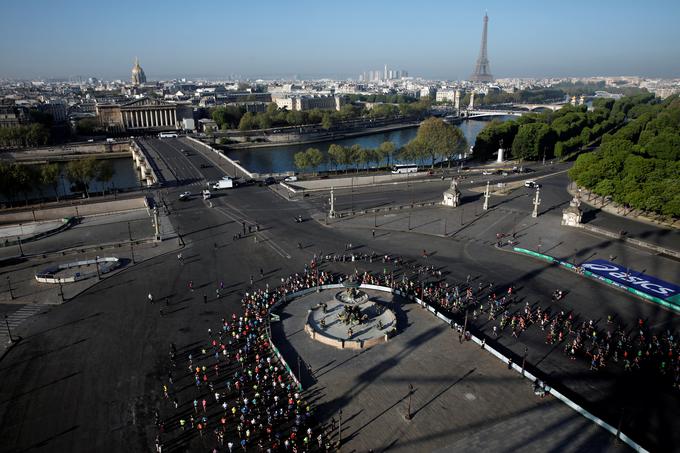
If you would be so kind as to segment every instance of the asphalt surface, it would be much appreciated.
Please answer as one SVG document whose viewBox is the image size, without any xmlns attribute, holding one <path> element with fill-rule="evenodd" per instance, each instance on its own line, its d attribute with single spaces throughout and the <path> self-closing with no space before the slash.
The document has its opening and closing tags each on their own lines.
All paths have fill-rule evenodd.
<svg viewBox="0 0 680 453">
<path fill-rule="evenodd" d="M 173 179 L 155 195 L 168 205 L 171 220 L 185 243 L 183 266 L 172 254 L 154 258 L 103 280 L 68 303 L 33 317 L 19 327 L 23 339 L 0 360 L 0 443 L 10 451 L 148 451 L 155 435 L 152 413 L 161 401 L 162 366 L 170 341 L 186 349 L 205 337 L 206 330 L 223 316 L 240 311 L 239 297 L 250 288 L 251 275 L 258 286 L 275 285 L 281 277 L 298 271 L 317 254 L 343 251 L 349 241 L 356 250 L 395 254 L 418 259 L 423 249 L 431 250 L 429 263 L 443 269 L 448 279 L 460 281 L 468 274 L 497 285 L 518 284 L 522 298 L 547 305 L 556 283 L 571 290 L 564 305 L 590 318 L 601 319 L 614 311 L 624 324 L 633 325 L 640 316 L 658 329 L 679 327 L 676 315 L 596 283 L 523 257 L 506 253 L 491 246 L 496 228 L 510 229 L 524 222 L 530 209 L 529 192 L 507 197 L 496 213 L 501 218 L 495 226 L 477 222 L 478 229 L 470 232 L 471 241 L 394 231 L 373 240 L 370 228 L 342 223 L 327 226 L 312 219 L 324 216 L 326 193 L 289 201 L 269 188 L 254 186 L 216 192 L 210 201 L 196 195 L 186 202 L 177 200 L 182 191 L 200 192 L 207 180 L 217 179 L 225 173 L 192 144 L 173 139 L 144 139 L 145 146 L 152 146 L 172 171 Z M 672 424 L 680 413 L 677 395 L 656 383 L 623 379 L 617 371 L 589 372 L 586 362 L 567 360 L 559 350 L 546 346 L 540 333 L 530 331 L 518 339 L 500 337 L 498 346 L 518 356 L 528 347 L 528 362 L 616 427 L 620 420 L 624 431 L 647 447 L 659 451 L 680 443 L 680 435 Z M 339 203 L 369 207 L 408 200 L 441 199 L 441 192 L 449 183 L 439 181 L 392 188 L 384 187 L 339 194 Z M 558 175 L 544 184 L 542 210 L 549 211 L 545 218 L 554 218 L 568 197 Z M 168 299 L 169 307 L 161 317 L 158 306 L 146 303 L 146 293 L 153 292 L 157 301 Z M 346 266 L 329 266 L 330 270 L 382 269 L 378 266 L 354 263 Z M 221 280 L 228 290 L 219 301 L 212 297 Z M 479 200 L 480 195 L 464 188 L 464 201 Z M 481 320 L 471 325 L 485 333 L 490 327 Z M 292 221 L 297 214 L 304 217 L 302 224 Z M 188 281 L 193 280 L 195 291 L 187 291 Z M 202 304 L 203 294 L 208 295 L 208 304 Z M 561 234 L 547 225 L 554 236 Z M 189 157 L 179 150 L 189 149 Z"/>
</svg>

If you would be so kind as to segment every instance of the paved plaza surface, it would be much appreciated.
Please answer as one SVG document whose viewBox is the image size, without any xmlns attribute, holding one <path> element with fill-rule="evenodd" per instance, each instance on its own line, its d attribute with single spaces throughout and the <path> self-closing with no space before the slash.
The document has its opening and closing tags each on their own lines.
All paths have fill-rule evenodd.
<svg viewBox="0 0 680 453">
<path fill-rule="evenodd" d="M 272 325 L 276 343 L 282 344 L 292 368 L 296 370 L 297 353 L 305 366 L 311 366 L 312 372 L 305 372 L 306 394 L 317 401 L 319 415 L 326 422 L 340 419 L 338 411 L 342 408 L 342 429 L 343 451 L 449 451 L 475 448 L 479 451 L 547 451 L 553 449 L 564 451 L 626 451 L 611 436 L 550 396 L 542 399 L 534 394 L 530 383 L 507 369 L 495 358 L 471 342 L 459 343 L 457 333 L 416 304 L 383 292 L 368 290 L 370 296 L 395 305 L 400 319 L 399 333 L 387 342 L 362 351 L 341 350 L 313 341 L 303 330 L 308 308 L 333 296 L 336 290 L 327 290 L 290 301 L 280 311 L 282 322 Z M 407 421 L 409 383 L 414 387 L 411 405 L 412 420 Z M 338 439 L 337 429 L 333 439 Z"/>
<path fill-rule="evenodd" d="M 115 222 L 95 221 L 27 245 L 30 258 L 15 260 L 19 253 L 5 248 L 1 279 L 8 275 L 22 297 L 13 301 L 6 290 L 0 314 L 8 313 L 21 341 L 8 350 L 0 361 L 0 442 L 9 451 L 150 451 L 157 433 L 152 414 L 161 405 L 161 385 L 170 342 L 185 350 L 194 347 L 222 317 L 241 312 L 240 298 L 254 287 L 276 286 L 281 278 L 303 270 L 317 254 L 370 253 L 399 255 L 410 264 L 398 268 L 364 261 L 323 264 L 322 269 L 338 273 L 394 271 L 396 275 L 434 280 L 417 272 L 417 266 L 435 266 L 449 282 L 463 282 L 469 273 L 475 284 L 516 285 L 519 301 L 553 308 L 549 295 L 558 287 L 570 291 L 558 307 L 601 322 L 611 314 L 630 329 L 642 317 L 653 329 L 679 331 L 676 314 L 550 265 L 494 247 L 496 233 L 516 231 L 520 245 L 565 258 L 581 260 L 614 257 L 616 262 L 677 283 L 680 263 L 618 241 L 559 226 L 559 212 L 569 199 L 564 173 L 543 179 L 541 216 L 531 219 L 530 192 L 523 189 L 491 200 L 492 209 L 482 214 L 480 195 L 464 188 L 461 210 L 424 209 L 374 216 L 358 216 L 325 224 L 327 193 L 293 197 L 290 201 L 265 187 L 245 187 L 218 193 L 208 202 L 196 197 L 181 203 L 177 196 L 185 190 L 195 192 L 224 173 L 194 145 L 183 140 L 149 140 L 175 180 L 153 196 L 166 202 L 168 224 L 176 236 L 147 251 L 141 263 L 127 266 L 94 285 L 69 295 L 67 303 L 47 306 L 57 295 L 33 291 L 27 286 L 36 268 L 59 260 L 53 254 L 64 248 L 85 248 L 102 241 L 126 241 L 128 220 L 135 239 L 154 233 L 147 213 Z M 550 398 L 536 398 L 529 384 L 473 344 L 458 345 L 456 335 L 418 308 L 404 305 L 407 327 L 395 338 L 362 354 L 313 343 L 303 331 L 291 330 L 287 354 L 299 353 L 312 367 L 311 385 L 319 412 L 327 419 L 343 408 L 343 436 L 360 452 L 376 425 L 376 447 L 443 451 L 476 448 L 485 443 L 489 451 L 617 448 L 609 435 Z M 560 349 L 545 344 L 545 334 L 535 327 L 515 339 L 506 332 L 490 342 L 517 361 L 528 347 L 527 366 L 568 391 L 568 395 L 625 432 L 650 450 L 665 451 L 680 443 L 680 436 L 672 423 L 680 414 L 676 392 L 656 382 L 624 378 L 614 365 L 597 373 L 590 371 L 585 360 L 569 361 Z M 412 200 L 438 199 L 448 182 L 437 182 L 339 192 L 341 205 L 380 206 Z M 679 234 L 645 224 L 641 233 L 674 242 Z M 411 401 L 416 415 L 410 423 L 402 418 L 409 382 L 417 389 Z M 476 333 L 489 336 L 493 323 L 483 318 L 468 321 Z M 214 294 L 221 281 L 226 286 L 219 301 Z M 162 306 L 147 302 L 149 291 Z M 610 229 L 618 229 L 597 212 Z M 119 257 L 132 258 L 121 247 Z M 99 251 L 82 252 L 90 259 Z M 283 319 L 284 326 L 298 318 Z M 190 148 L 190 157 L 179 151 Z M 292 221 L 301 214 L 303 223 Z"/>
</svg>

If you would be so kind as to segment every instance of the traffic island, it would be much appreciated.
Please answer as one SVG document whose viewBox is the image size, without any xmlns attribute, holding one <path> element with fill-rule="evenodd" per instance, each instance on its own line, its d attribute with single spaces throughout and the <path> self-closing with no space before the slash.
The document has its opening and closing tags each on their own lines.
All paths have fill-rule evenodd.
<svg viewBox="0 0 680 453">
<path fill-rule="evenodd" d="M 393 311 L 388 308 L 385 302 L 381 301 L 377 297 L 372 298 L 363 291 L 359 290 L 360 283 L 347 279 L 343 284 L 345 290 L 336 294 L 332 300 L 318 303 L 309 310 L 304 330 L 316 341 L 341 349 L 364 349 L 386 341 L 397 332 L 397 320 Z"/>
<path fill-rule="evenodd" d="M 60 264 L 41 270 L 35 274 L 35 279 L 41 283 L 58 284 L 71 283 L 95 277 L 99 277 L 103 274 L 109 273 L 121 265 L 120 259 L 116 257 L 98 257 L 94 259 L 84 260 Z"/>
</svg>

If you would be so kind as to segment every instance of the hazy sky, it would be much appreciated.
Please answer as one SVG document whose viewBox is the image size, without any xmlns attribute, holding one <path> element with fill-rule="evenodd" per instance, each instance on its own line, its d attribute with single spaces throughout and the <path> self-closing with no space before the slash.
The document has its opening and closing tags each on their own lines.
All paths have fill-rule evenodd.
<svg viewBox="0 0 680 453">
<path fill-rule="evenodd" d="M 19 78 L 85 76 L 126 79 L 137 55 L 149 79 L 176 77 L 222 77 L 231 74 L 254 76 L 298 75 L 302 77 L 357 77 L 360 72 L 384 67 L 409 70 L 410 75 L 447 79 L 464 79 L 471 73 L 478 53 L 485 8 L 489 15 L 488 52 L 492 74 L 497 77 L 581 76 L 586 75 L 630 75 L 680 77 L 680 1 L 642 0 L 515 0 L 459 1 L 343 0 L 279 1 L 72 0 L 2 0 L 0 36 L 0 77 Z"/>
</svg>

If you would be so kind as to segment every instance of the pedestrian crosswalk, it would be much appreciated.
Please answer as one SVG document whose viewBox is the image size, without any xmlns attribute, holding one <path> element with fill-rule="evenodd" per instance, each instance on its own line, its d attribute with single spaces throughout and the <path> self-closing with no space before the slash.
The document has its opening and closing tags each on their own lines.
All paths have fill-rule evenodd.
<svg viewBox="0 0 680 453">
<path fill-rule="evenodd" d="M 6 319 L 3 315 L 2 324 L 0 328 L 0 348 L 5 347 L 10 341 L 10 331 L 13 339 L 16 339 L 17 335 L 17 328 L 27 319 L 45 309 L 46 305 L 42 304 L 29 304 L 23 306 L 14 312 L 6 315 Z"/>
</svg>

